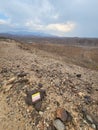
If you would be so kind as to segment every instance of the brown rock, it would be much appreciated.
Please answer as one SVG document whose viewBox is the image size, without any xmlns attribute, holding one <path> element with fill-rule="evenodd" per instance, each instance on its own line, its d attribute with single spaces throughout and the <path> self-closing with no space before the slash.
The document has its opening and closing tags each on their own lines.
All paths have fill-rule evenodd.
<svg viewBox="0 0 98 130">
<path fill-rule="evenodd" d="M 33 111 L 33 107 L 31 106 L 30 105 L 27 109 L 27 112 L 32 112 Z"/>
<path fill-rule="evenodd" d="M 58 108 L 56 111 L 56 118 L 58 118 L 62 120 L 64 122 L 68 122 L 72 120 L 72 117 L 68 111 L 67 111 L 63 108 Z"/>
</svg>

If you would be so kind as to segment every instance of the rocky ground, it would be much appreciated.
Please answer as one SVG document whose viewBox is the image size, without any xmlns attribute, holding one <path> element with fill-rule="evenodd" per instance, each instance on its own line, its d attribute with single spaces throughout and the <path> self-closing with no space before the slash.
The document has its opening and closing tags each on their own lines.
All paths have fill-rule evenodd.
<svg viewBox="0 0 98 130">
<path fill-rule="evenodd" d="M 7 41 L 1 40 L 0 43 L 0 130 L 97 130 L 98 128 L 98 71 L 92 70 L 71 64 L 66 63 L 65 61 L 61 60 L 61 57 L 55 57 L 55 55 L 49 53 L 33 47 L 31 52 L 29 49 L 24 47 L 19 43 L 12 40 Z M 34 94 L 40 96 L 38 100 L 33 101 Z"/>
</svg>

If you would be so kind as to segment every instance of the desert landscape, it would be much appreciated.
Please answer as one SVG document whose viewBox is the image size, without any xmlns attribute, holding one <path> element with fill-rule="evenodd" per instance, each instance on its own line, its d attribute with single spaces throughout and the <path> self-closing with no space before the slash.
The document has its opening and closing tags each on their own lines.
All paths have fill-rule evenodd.
<svg viewBox="0 0 98 130">
<path fill-rule="evenodd" d="M 72 38 L 56 38 L 20 37 L 5 36 L 0 38 L 0 130 L 98 130 L 98 39 Z"/>
</svg>

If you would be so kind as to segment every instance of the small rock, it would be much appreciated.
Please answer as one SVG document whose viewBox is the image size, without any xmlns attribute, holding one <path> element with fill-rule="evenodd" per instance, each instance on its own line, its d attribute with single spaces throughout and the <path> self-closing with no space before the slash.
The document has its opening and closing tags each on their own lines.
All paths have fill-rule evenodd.
<svg viewBox="0 0 98 130">
<path fill-rule="evenodd" d="M 45 108 L 48 110 L 51 108 L 49 107 Z"/>
<path fill-rule="evenodd" d="M 36 90 L 28 91 L 26 92 L 27 96 L 26 96 L 25 100 L 28 105 L 33 105 L 37 103 L 37 102 L 42 100 L 44 98 L 46 94 L 45 90 L 40 89 L 42 90 L 34 89 Z"/>
<path fill-rule="evenodd" d="M 44 87 L 43 86 L 43 84 L 39 83 L 38 86 L 40 88 Z"/>
<path fill-rule="evenodd" d="M 93 120 L 90 115 L 88 115 L 87 113 L 86 118 L 88 121 L 89 122 L 92 124 L 93 122 Z"/>
<path fill-rule="evenodd" d="M 54 127 L 58 130 L 65 130 L 66 129 L 65 126 L 61 120 L 57 119 L 53 121 L 53 123 Z"/>
<path fill-rule="evenodd" d="M 40 110 L 39 113 L 42 117 L 43 113 L 42 110 L 41 112 Z"/>
<path fill-rule="evenodd" d="M 28 113 L 33 111 L 32 105 L 31 107 L 30 105 L 27 109 L 27 111 Z"/>
<path fill-rule="evenodd" d="M 90 86 L 86 88 L 88 93 L 91 94 L 92 92 L 92 87 Z"/>
<path fill-rule="evenodd" d="M 3 86 L 3 87 L 5 91 L 6 92 L 7 92 L 11 89 L 13 85 L 11 84 L 9 85 L 7 85 Z"/>
<path fill-rule="evenodd" d="M 34 104 L 34 109 L 35 107 L 36 111 L 40 111 L 41 110 L 42 102 L 40 101 Z"/>
<path fill-rule="evenodd" d="M 79 78 L 81 77 L 81 74 L 79 74 L 75 75 Z"/>
<path fill-rule="evenodd" d="M 25 99 L 26 104 L 31 105 L 33 105 L 36 110 L 39 111 L 41 110 L 42 99 L 43 100 L 45 96 L 46 95 L 45 90 L 38 90 L 37 89 L 33 90 L 28 92 L 28 90 L 26 93 L 27 95 Z"/>
<path fill-rule="evenodd" d="M 82 110 L 83 117 L 88 123 L 93 124 L 93 120 L 89 114 L 87 113 L 85 109 Z"/>
<path fill-rule="evenodd" d="M 16 83 L 28 83 L 30 81 L 28 79 L 24 78 L 22 79 L 20 79 L 15 82 Z"/>
<path fill-rule="evenodd" d="M 98 128 L 98 121 L 97 123 L 96 118 L 93 117 L 86 112 L 86 110 L 83 110 L 82 113 L 83 113 L 83 117 L 86 121 L 89 125 L 90 124 L 93 129 L 97 130 Z"/>
<path fill-rule="evenodd" d="M 60 84 L 59 83 L 55 83 L 55 84 L 56 87 L 60 87 Z"/>
<path fill-rule="evenodd" d="M 23 77 L 27 75 L 28 74 L 23 71 L 17 74 L 18 77 Z"/>
<path fill-rule="evenodd" d="M 85 97 L 84 95 L 84 100 L 86 104 L 88 104 L 92 102 L 91 97 L 86 95 Z"/>
<path fill-rule="evenodd" d="M 84 97 L 85 94 L 83 92 L 79 92 L 78 94 L 80 97 Z"/>
<path fill-rule="evenodd" d="M 64 122 L 70 122 L 72 119 L 72 117 L 68 111 L 67 111 L 63 108 L 58 108 L 56 111 L 56 118 L 58 118 L 62 120 Z"/>
<path fill-rule="evenodd" d="M 53 123 L 51 123 L 47 129 L 48 130 L 56 130 L 56 129 L 53 125 Z"/>
<path fill-rule="evenodd" d="M 3 67 L 1 71 L 1 73 L 7 73 L 8 71 L 6 67 Z"/>
<path fill-rule="evenodd" d="M 14 77 L 12 78 L 7 81 L 7 85 L 12 84 L 15 82 L 16 78 L 17 77 Z"/>
<path fill-rule="evenodd" d="M 92 124 L 92 128 L 96 130 L 96 125 L 94 124 Z"/>
<path fill-rule="evenodd" d="M 17 65 L 17 68 L 21 67 L 19 66 L 21 65 Z"/>
</svg>

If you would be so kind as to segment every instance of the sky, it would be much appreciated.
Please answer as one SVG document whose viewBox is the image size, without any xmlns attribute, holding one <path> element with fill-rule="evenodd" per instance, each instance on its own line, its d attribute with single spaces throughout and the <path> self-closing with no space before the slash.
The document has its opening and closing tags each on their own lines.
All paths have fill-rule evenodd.
<svg viewBox="0 0 98 130">
<path fill-rule="evenodd" d="M 49 34 L 60 36 L 69 37 L 98 37 L 98 0 L 8 0 L 0 0 L 0 33 L 25 31 L 30 32 L 36 32 L 36 31 L 44 33 Z"/>
</svg>

